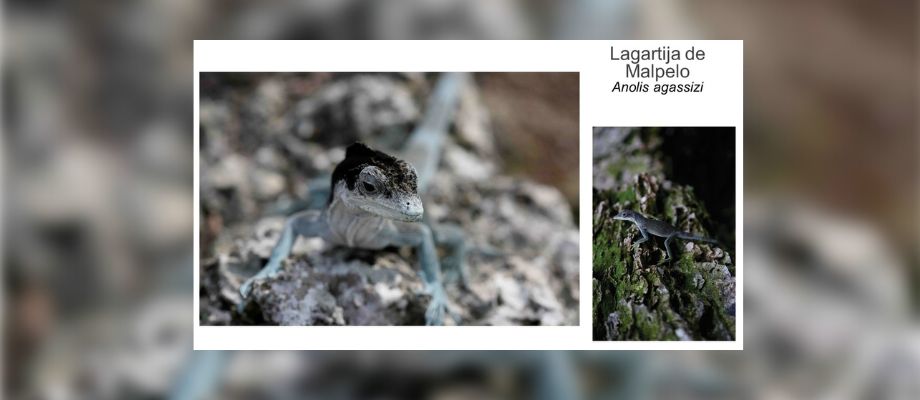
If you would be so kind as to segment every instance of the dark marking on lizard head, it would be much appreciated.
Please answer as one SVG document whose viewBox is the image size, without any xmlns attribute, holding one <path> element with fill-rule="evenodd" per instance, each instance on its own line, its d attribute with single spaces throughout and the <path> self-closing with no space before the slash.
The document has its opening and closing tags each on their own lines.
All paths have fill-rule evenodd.
<svg viewBox="0 0 920 400">
<path fill-rule="evenodd" d="M 354 143 L 347 148 L 345 159 L 337 165 L 332 176 L 332 187 L 335 188 L 340 182 L 344 184 L 349 202 L 362 209 L 389 218 L 410 221 L 421 219 L 422 208 L 418 193 L 416 171 L 409 163 L 385 153 L 372 149 L 361 143 Z"/>
<path fill-rule="evenodd" d="M 622 210 L 613 218 L 616 220 L 636 221 L 635 220 L 637 215 L 641 215 L 636 212 L 631 210 Z"/>
</svg>

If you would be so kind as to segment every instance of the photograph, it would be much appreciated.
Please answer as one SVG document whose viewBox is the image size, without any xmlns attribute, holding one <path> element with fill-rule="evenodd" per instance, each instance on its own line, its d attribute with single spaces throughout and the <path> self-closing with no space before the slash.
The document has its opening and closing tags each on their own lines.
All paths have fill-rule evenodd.
<svg viewBox="0 0 920 400">
<path fill-rule="evenodd" d="M 369 326 L 420 325 L 554 326 L 579 324 L 579 268 L 578 185 L 579 73 L 571 72 L 540 73 L 406 72 L 201 72 L 199 76 L 198 219 L 199 325 Z"/>
<path fill-rule="evenodd" d="M 593 216 L 592 241 L 593 341 L 732 341 L 736 339 L 735 320 L 736 288 L 736 156 L 735 127 L 594 127 L 593 132 Z"/>
</svg>

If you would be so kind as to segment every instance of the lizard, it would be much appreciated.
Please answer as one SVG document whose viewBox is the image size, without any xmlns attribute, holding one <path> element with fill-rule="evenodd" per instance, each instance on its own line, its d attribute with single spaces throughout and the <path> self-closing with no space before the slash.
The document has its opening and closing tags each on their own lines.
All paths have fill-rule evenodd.
<svg viewBox="0 0 920 400">
<path fill-rule="evenodd" d="M 416 248 L 421 277 L 431 298 L 425 312 L 425 325 L 441 325 L 446 308 L 446 294 L 442 281 L 442 267 L 448 271 L 458 271 L 465 286 L 467 278 L 463 264 L 465 242 L 462 231 L 452 225 L 438 225 L 423 221 L 424 209 L 420 196 L 431 179 L 439 161 L 440 151 L 465 75 L 457 73 L 446 73 L 440 77 L 430 98 L 425 115 L 408 140 L 407 144 L 398 157 L 373 149 L 362 143 L 355 143 L 347 147 L 345 157 L 335 168 L 331 177 L 331 187 L 325 207 L 320 210 L 307 210 L 294 214 L 286 220 L 282 233 L 263 269 L 239 286 L 244 305 L 256 281 L 273 276 L 280 270 L 282 261 L 287 258 L 297 237 L 320 237 L 332 244 L 372 250 L 377 250 L 390 246 L 411 246 Z M 448 247 L 447 255 L 442 262 L 437 258 L 436 243 Z"/>
<path fill-rule="evenodd" d="M 622 220 L 634 223 L 643 237 L 633 244 L 637 246 L 649 240 L 649 234 L 666 239 L 664 245 L 667 253 L 667 257 L 664 261 L 673 260 L 672 252 L 670 247 L 670 243 L 674 238 L 693 241 L 710 243 L 718 245 L 718 241 L 714 239 L 695 235 L 678 229 L 665 222 L 647 217 L 638 212 L 630 210 L 623 210 L 614 217 L 615 220 Z"/>
</svg>

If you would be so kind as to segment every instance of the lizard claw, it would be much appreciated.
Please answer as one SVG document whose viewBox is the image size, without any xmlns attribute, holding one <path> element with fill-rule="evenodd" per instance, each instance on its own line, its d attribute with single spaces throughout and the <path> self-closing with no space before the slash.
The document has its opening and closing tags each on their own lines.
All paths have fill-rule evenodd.
<svg viewBox="0 0 920 400">
<path fill-rule="evenodd" d="M 256 278 L 258 277 L 258 275 L 246 280 L 240 287 L 239 291 L 241 296 L 241 300 L 237 307 L 237 312 L 242 315 L 249 302 L 249 297 L 252 291 L 252 287 Z"/>
<path fill-rule="evenodd" d="M 426 326 L 430 326 L 443 325 L 443 321 L 446 310 L 446 295 L 441 288 L 431 291 L 431 299 L 425 313 Z"/>
<path fill-rule="evenodd" d="M 237 307 L 238 312 L 242 314 L 249 302 L 249 298 L 252 293 L 253 287 L 256 282 L 266 278 L 272 278 L 278 275 L 279 271 L 279 266 L 270 262 L 260 272 L 246 280 L 240 285 L 239 292 L 241 296 L 241 300 Z"/>
<path fill-rule="evenodd" d="M 254 278 L 249 278 L 251 279 L 247 279 L 240 287 L 239 290 L 240 294 L 244 300 L 249 297 L 249 296 L 251 292 Z"/>
<path fill-rule="evenodd" d="M 430 304 L 425 314 L 426 326 L 438 326 L 443 325 L 443 316 L 444 312 L 443 307 L 436 304 Z"/>
<path fill-rule="evenodd" d="M 244 300 L 250 296 L 255 282 L 267 278 L 275 278 L 280 272 L 280 264 L 269 262 L 263 269 L 256 274 L 245 281 L 240 287 L 239 291 Z"/>
</svg>

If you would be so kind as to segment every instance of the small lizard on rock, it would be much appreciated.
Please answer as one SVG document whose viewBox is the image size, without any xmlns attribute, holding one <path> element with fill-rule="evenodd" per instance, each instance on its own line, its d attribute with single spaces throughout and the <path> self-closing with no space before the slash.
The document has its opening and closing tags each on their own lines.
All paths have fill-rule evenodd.
<svg viewBox="0 0 920 400">
<path fill-rule="evenodd" d="M 466 275 L 462 265 L 465 249 L 465 240 L 459 228 L 448 225 L 439 225 L 423 222 L 423 205 L 419 194 L 426 186 L 438 164 L 440 148 L 464 78 L 463 74 L 445 74 L 435 87 L 425 118 L 416 129 L 402 153 L 407 161 L 373 149 L 361 143 L 352 144 L 347 148 L 344 160 L 337 165 L 331 177 L 331 189 L 325 209 L 303 211 L 288 218 L 280 239 L 273 249 L 270 260 L 260 272 L 243 283 L 240 288 L 244 304 L 250 293 L 254 282 L 275 275 L 280 269 L 282 260 L 287 258 L 297 237 L 320 237 L 333 244 L 357 248 L 376 250 L 391 246 L 414 246 L 417 250 L 421 275 L 431 299 L 425 314 L 426 325 L 442 325 L 447 301 L 441 278 L 442 263 L 447 270 L 457 269 L 465 285 Z M 435 247 L 435 243 L 448 247 L 448 253 L 443 262 L 439 262 Z M 418 173 L 414 165 L 421 167 Z"/>
<path fill-rule="evenodd" d="M 678 229 L 665 222 L 646 217 L 640 213 L 630 210 L 623 210 L 614 217 L 615 220 L 621 220 L 633 222 L 640 231 L 642 238 L 635 242 L 634 245 L 639 245 L 645 242 L 649 239 L 649 233 L 655 236 L 666 238 L 664 243 L 668 258 L 662 261 L 668 261 L 673 259 L 670 244 L 671 240 L 675 238 L 686 240 L 704 242 L 715 244 L 719 244 L 717 240 L 691 234 Z"/>
</svg>

